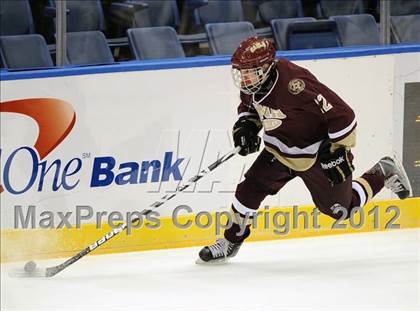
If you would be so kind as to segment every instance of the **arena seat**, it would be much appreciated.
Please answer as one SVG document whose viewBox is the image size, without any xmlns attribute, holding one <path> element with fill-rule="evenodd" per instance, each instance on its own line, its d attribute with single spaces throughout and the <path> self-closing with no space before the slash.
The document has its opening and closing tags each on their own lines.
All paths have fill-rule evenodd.
<svg viewBox="0 0 420 311">
<path fill-rule="evenodd" d="M 415 15 L 420 14 L 420 0 L 392 0 L 391 3 L 391 14 L 392 16 L 403 15 Z"/>
<path fill-rule="evenodd" d="M 185 0 L 185 5 L 188 10 L 193 10 L 204 5 L 207 5 L 209 0 Z"/>
<path fill-rule="evenodd" d="M 268 24 L 274 19 L 294 18 L 303 16 L 302 5 L 301 0 L 293 0 L 283 1 L 272 0 L 268 1 L 265 1 L 258 5 L 258 9 L 260 18 L 267 24 Z"/>
<path fill-rule="evenodd" d="M 320 21 L 294 22 L 288 25 L 286 37 L 286 46 L 288 50 L 321 48 L 336 47 L 341 46 L 340 40 L 338 35 L 336 22 L 331 20 L 323 20 Z"/>
<path fill-rule="evenodd" d="M 247 38 L 253 36 L 257 36 L 256 32 L 253 26 L 250 22 L 233 22 L 229 23 L 211 23 L 205 25 L 207 35 L 208 35 L 210 45 L 213 55 L 228 54 L 232 54 L 242 41 Z"/>
<path fill-rule="evenodd" d="M 137 60 L 172 58 L 181 58 L 185 57 L 183 49 L 175 31 L 172 27 L 164 26 L 160 27 L 156 27 L 136 28 L 128 29 L 127 32 L 130 46 L 132 53 Z"/>
<path fill-rule="evenodd" d="M 347 1 L 339 0 L 319 0 L 317 7 L 317 11 L 318 17 L 323 17 L 327 18 L 331 16 L 342 15 L 348 15 L 359 14 L 364 13 L 363 2 L 360 0 L 345 0 Z"/>
<path fill-rule="evenodd" d="M 87 31 L 83 32 L 73 32 L 67 33 L 67 56 L 69 64 L 74 65 L 93 65 L 110 64 L 114 63 L 113 56 L 103 33 L 99 31 Z"/>
<path fill-rule="evenodd" d="M 19 1 L 13 0 L 1 0 L 0 5 L 0 35 L 3 36 L 30 34 L 34 33 L 34 25 L 32 13 L 30 5 L 28 0 L 23 0 Z"/>
<path fill-rule="evenodd" d="M 278 50 L 285 50 L 287 49 L 286 44 L 286 39 L 287 29 L 288 25 L 295 22 L 316 21 L 316 19 L 312 17 L 304 17 L 300 18 L 277 19 L 275 19 L 270 22 L 273 33 L 274 39 Z"/>
<path fill-rule="evenodd" d="M 204 25 L 210 23 L 215 23 L 238 22 L 244 20 L 244 15 L 242 5 L 240 0 L 221 1 L 219 0 L 209 0 L 207 4 L 195 9 L 194 12 L 196 24 L 200 25 Z"/>
<path fill-rule="evenodd" d="M 243 14 L 244 14 L 244 21 L 248 21 L 252 23 L 255 27 L 260 24 L 261 24 L 261 19 L 259 15 L 259 11 L 258 7 L 261 2 L 261 0 L 242 0 L 241 2 Z"/>
<path fill-rule="evenodd" d="M 337 27 L 341 42 L 343 46 L 362 45 L 376 45 L 380 44 L 380 35 L 378 26 L 373 16 L 368 14 L 360 14 L 358 15 L 332 16 L 329 18 L 333 20 L 337 23 Z"/>
<path fill-rule="evenodd" d="M 66 0 L 66 9 L 68 10 L 67 19 L 67 32 L 90 31 L 97 30 L 101 31 L 105 31 L 105 19 L 103 10 L 102 5 L 100 0 Z M 57 0 L 49 0 L 49 4 L 51 8 L 53 8 L 52 12 L 55 17 L 54 11 Z"/>
<path fill-rule="evenodd" d="M 177 27 L 180 23 L 180 18 L 178 8 L 175 0 L 140 0 L 147 5 L 147 9 L 136 12 L 134 15 L 133 27 L 137 28 L 144 27 L 153 27 L 166 26 Z"/>
<path fill-rule="evenodd" d="M 420 14 L 415 15 L 391 16 L 391 27 L 393 39 L 393 43 L 420 43 Z"/>
<path fill-rule="evenodd" d="M 66 8 L 68 12 L 67 17 L 67 32 L 92 31 L 99 31 L 107 33 L 107 26 L 111 25 L 113 36 L 118 36 L 107 40 L 109 47 L 119 47 L 128 46 L 128 41 L 126 37 L 120 37 L 120 34 L 125 33 L 126 28 L 132 27 L 135 18 L 135 14 L 148 8 L 148 5 L 143 1 L 125 1 L 123 2 L 109 1 L 108 15 L 105 17 L 101 0 L 66 0 Z M 55 17 L 55 10 L 56 0 L 48 0 L 50 6 L 45 9 L 46 16 Z M 53 29 L 52 35 L 56 32 Z"/>
<path fill-rule="evenodd" d="M 27 35 L 5 36 L 0 37 L 0 47 L 2 62 L 5 68 L 12 69 L 36 69 L 49 67 L 53 67 L 54 65 L 45 40 L 40 34 L 28 34 Z"/>
</svg>

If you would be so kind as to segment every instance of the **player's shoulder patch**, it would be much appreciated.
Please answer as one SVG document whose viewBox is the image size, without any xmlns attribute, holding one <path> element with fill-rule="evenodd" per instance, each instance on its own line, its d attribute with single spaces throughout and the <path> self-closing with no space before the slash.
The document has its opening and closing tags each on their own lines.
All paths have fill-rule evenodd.
<svg viewBox="0 0 420 311">
<path fill-rule="evenodd" d="M 305 82 L 301 79 L 293 79 L 289 81 L 288 85 L 288 89 L 291 94 L 296 95 L 297 95 L 302 92 L 305 88 Z"/>
</svg>

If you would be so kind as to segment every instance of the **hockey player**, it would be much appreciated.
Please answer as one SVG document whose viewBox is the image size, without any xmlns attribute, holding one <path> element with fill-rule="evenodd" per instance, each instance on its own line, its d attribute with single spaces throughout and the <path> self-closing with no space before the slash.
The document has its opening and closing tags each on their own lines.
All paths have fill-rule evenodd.
<svg viewBox="0 0 420 311">
<path fill-rule="evenodd" d="M 235 256 L 244 240 L 250 235 L 250 223 L 243 227 L 244 220 L 257 211 L 263 199 L 268 195 L 274 195 L 288 182 L 296 177 L 300 177 L 310 192 L 314 203 L 321 212 L 337 219 L 345 208 L 347 218 L 354 207 L 362 207 L 378 193 L 384 186 L 392 190 L 401 200 L 411 196 L 411 186 L 403 167 L 393 158 L 385 157 L 359 178 L 352 180 L 352 173 L 354 169 L 351 148 L 355 146 L 356 138 L 356 119 L 353 110 L 337 95 L 307 70 L 285 59 L 275 59 L 275 48 L 269 40 L 252 37 L 242 42 L 232 57 L 232 72 L 234 83 L 240 90 L 240 104 L 238 108 L 238 119 L 233 128 L 234 145 L 241 147 L 240 155 L 245 156 L 259 150 L 261 140 L 258 134 L 262 128 L 265 147 L 245 175 L 244 181 L 238 184 L 230 212 L 244 219 L 232 217 L 234 221 L 231 227 L 224 230 L 224 237 L 217 240 L 215 244 L 204 247 L 199 254 L 198 263 L 222 261 Z"/>
</svg>

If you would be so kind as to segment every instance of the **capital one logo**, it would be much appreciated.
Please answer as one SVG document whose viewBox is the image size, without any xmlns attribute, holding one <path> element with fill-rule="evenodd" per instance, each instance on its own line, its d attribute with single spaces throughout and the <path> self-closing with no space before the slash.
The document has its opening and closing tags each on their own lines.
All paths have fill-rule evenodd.
<svg viewBox="0 0 420 311">
<path fill-rule="evenodd" d="M 60 159 L 49 161 L 43 159 L 62 143 L 72 130 L 76 120 L 76 113 L 70 104 L 62 100 L 45 98 L 36 98 L 4 102 L 0 103 L 0 112 L 15 113 L 31 117 L 37 124 L 39 128 L 39 134 L 34 146 L 23 146 L 16 149 L 8 155 L 3 154 L 0 148 L 0 156 L 2 160 L 2 175 L 3 185 L 0 185 L 0 194 L 5 190 L 9 193 L 16 195 L 22 194 L 33 188 L 40 192 L 48 187 L 53 191 L 74 189 L 81 181 L 77 177 L 82 168 L 82 158 L 75 157 L 65 163 Z M 90 183 L 91 188 L 114 185 L 139 184 L 150 182 L 169 182 L 171 175 L 174 180 L 181 180 L 180 165 L 185 158 L 173 158 L 173 152 L 168 151 L 164 153 L 163 160 L 158 159 L 135 162 L 118 163 L 113 156 L 94 157 L 91 174 Z M 25 155 L 31 159 L 31 173 L 24 177 L 24 186 L 16 186 L 12 181 L 14 175 L 12 166 L 18 155 Z M 49 185 L 46 179 L 47 175 L 51 177 Z"/>
<path fill-rule="evenodd" d="M 3 181 L 6 185 L 13 192 L 9 179 L 10 175 L 10 167 L 15 155 L 23 150 L 28 151 L 34 162 L 32 176 L 28 183 L 27 188 L 33 184 L 37 176 L 35 172 L 40 164 L 39 161 L 44 159 L 50 153 L 66 138 L 73 128 L 76 120 L 76 113 L 70 104 L 62 100 L 50 98 L 34 98 L 30 99 L 25 99 L 9 101 L 0 103 L 0 112 L 16 113 L 28 116 L 36 122 L 39 129 L 38 137 L 33 148 L 24 147 L 16 149 L 6 160 L 3 175 Z M 4 191 L 3 185 L 0 185 L 0 193 Z M 34 148 L 38 154 L 35 153 Z"/>
</svg>

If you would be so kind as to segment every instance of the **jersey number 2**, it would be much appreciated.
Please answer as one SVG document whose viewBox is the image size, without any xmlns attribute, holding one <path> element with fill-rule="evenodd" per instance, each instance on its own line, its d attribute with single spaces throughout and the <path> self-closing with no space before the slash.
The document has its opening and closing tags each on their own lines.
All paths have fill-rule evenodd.
<svg viewBox="0 0 420 311">
<path fill-rule="evenodd" d="M 314 99 L 316 103 L 320 108 L 322 112 L 323 113 L 327 112 L 333 108 L 333 107 L 325 98 L 322 94 L 318 94 L 316 99 Z"/>
</svg>

